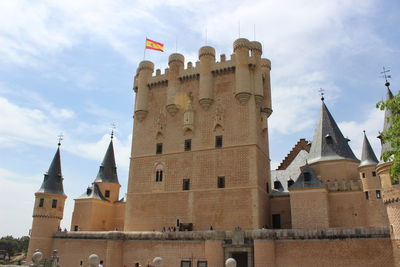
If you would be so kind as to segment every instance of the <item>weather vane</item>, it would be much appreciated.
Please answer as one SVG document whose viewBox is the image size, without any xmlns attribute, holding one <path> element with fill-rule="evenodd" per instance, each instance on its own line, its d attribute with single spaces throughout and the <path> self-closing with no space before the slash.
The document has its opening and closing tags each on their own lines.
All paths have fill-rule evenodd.
<svg viewBox="0 0 400 267">
<path fill-rule="evenodd" d="M 324 101 L 325 97 L 324 99 L 324 92 L 325 90 L 321 88 L 317 91 L 319 92 L 321 96 L 321 100 Z"/>
<path fill-rule="evenodd" d="M 389 90 L 390 82 L 387 80 L 391 78 L 391 75 L 388 75 L 389 71 L 390 73 L 390 69 L 385 69 L 387 68 L 383 67 L 383 71 L 381 72 L 379 72 L 383 75 L 379 77 L 384 78 L 385 78 L 385 85 Z"/>
<path fill-rule="evenodd" d="M 113 139 L 114 133 L 115 128 L 116 130 L 116 125 L 117 124 L 113 123 L 111 125 L 112 132 L 111 130 L 111 139 Z"/>
<path fill-rule="evenodd" d="M 61 140 L 62 141 L 64 136 L 61 132 L 57 137 L 58 137 L 58 146 L 62 145 L 61 144 Z"/>
</svg>

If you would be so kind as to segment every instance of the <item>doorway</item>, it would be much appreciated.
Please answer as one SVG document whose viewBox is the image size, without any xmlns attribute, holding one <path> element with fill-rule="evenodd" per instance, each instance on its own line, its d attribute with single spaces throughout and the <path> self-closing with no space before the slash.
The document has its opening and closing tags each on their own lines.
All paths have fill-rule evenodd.
<svg viewBox="0 0 400 267">
<path fill-rule="evenodd" d="M 280 214 L 272 214 L 272 223 L 273 229 L 281 229 L 281 221 Z"/>
<path fill-rule="evenodd" d="M 237 263 L 237 267 L 248 267 L 248 253 L 246 252 L 236 252 L 232 253 L 232 258 L 234 258 L 235 259 Z"/>
</svg>

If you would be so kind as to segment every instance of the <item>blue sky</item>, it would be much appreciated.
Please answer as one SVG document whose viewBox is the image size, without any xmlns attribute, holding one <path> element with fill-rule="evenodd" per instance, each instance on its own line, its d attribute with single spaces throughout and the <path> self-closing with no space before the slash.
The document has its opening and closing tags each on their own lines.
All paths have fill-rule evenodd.
<svg viewBox="0 0 400 267">
<path fill-rule="evenodd" d="M 27 235 L 31 225 L 34 194 L 39 187 L 56 149 L 57 135 L 63 132 L 62 159 L 65 192 L 68 196 L 62 227 L 70 227 L 73 199 L 81 194 L 94 179 L 108 143 L 111 122 L 117 124 L 115 144 L 119 178 L 122 184 L 121 195 L 126 191 L 132 127 L 133 102 L 132 79 L 138 64 L 143 58 L 145 36 L 165 44 L 165 52 L 147 51 L 146 59 L 153 61 L 160 70 L 166 68 L 168 56 L 176 50 L 185 55 L 186 62 L 197 60 L 198 49 L 206 43 L 205 33 L 207 28 L 207 44 L 216 48 L 217 54 L 232 54 L 232 42 L 239 37 L 238 25 L 240 21 L 240 36 L 253 40 L 255 27 L 256 39 L 264 45 L 264 56 L 272 61 L 272 81 L 273 113 L 270 119 L 270 151 L 273 168 L 277 166 L 299 138 L 311 139 L 319 114 L 320 104 L 318 88 L 326 89 L 326 103 L 344 134 L 352 140 L 350 144 L 357 156 L 361 154 L 362 132 L 365 128 L 377 155 L 380 151 L 377 135 L 383 124 L 383 115 L 374 105 L 385 96 L 384 80 L 378 77 L 383 65 L 391 68 L 393 91 L 397 92 L 400 81 L 400 30 L 400 2 L 396 0 L 346 0 L 314 1 L 308 0 L 198 1 L 176 0 L 154 1 L 91 0 L 73 1 L 44 1 L 2 0 L 0 6 L 0 236 L 11 234 L 15 236 Z"/>
</svg>

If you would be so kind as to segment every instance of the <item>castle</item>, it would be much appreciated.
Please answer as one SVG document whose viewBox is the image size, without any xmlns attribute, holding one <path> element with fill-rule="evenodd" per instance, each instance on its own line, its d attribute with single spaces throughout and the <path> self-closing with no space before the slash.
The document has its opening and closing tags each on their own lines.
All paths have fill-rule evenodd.
<svg viewBox="0 0 400 267">
<path fill-rule="evenodd" d="M 270 76 L 271 62 L 262 56 L 262 45 L 258 42 L 240 38 L 233 43 L 233 53 L 229 60 L 223 54 L 217 62 L 214 48 L 205 46 L 199 49 L 199 61 L 185 65 L 183 55 L 176 53 L 170 55 L 167 70 L 162 74 L 151 61 L 141 61 L 135 75 L 133 88 L 136 93 L 132 147 L 127 195 L 121 199 L 112 138 L 95 180 L 75 201 L 70 232 L 58 232 L 65 200 L 59 147 L 40 188 L 35 194 L 31 239 L 28 252 L 28 259 L 37 248 L 48 258 L 54 248 L 58 250 L 62 266 L 87 266 L 87 256 L 93 253 L 98 254 L 107 267 L 133 266 L 138 261 L 145 267 L 155 256 L 163 257 L 166 266 L 197 267 L 222 267 L 226 258 L 234 257 L 240 267 L 293 266 L 398 266 L 398 245 L 396 239 L 400 234 L 398 187 L 390 182 L 390 164 L 378 161 L 365 134 L 361 161 L 356 158 L 322 98 L 320 116 L 311 145 L 302 138 L 277 170 L 271 173 L 269 152 L 268 119 L 272 113 Z M 388 98 L 393 97 L 388 85 Z M 385 118 L 390 117 L 390 112 L 386 111 Z M 389 126 L 385 119 L 384 130 Z M 386 143 L 381 149 L 389 149 Z"/>
</svg>

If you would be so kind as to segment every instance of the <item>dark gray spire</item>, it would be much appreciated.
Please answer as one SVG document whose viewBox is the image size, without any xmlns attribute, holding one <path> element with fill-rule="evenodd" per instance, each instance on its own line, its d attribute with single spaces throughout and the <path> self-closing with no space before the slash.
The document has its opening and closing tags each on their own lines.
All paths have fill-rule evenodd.
<svg viewBox="0 0 400 267">
<path fill-rule="evenodd" d="M 115 160 L 113 145 L 113 141 L 111 140 L 101 165 L 99 171 L 95 180 L 95 182 L 104 182 L 115 183 L 119 184 L 117 173 L 117 170 Z"/>
<path fill-rule="evenodd" d="M 300 174 L 295 183 L 290 186 L 289 187 L 289 191 L 290 189 L 309 188 L 315 188 L 322 187 L 320 188 L 326 187 L 326 185 L 318 179 L 315 173 L 311 167 L 310 167 L 307 162 Z"/>
<path fill-rule="evenodd" d="M 391 117 L 392 117 L 392 112 L 386 108 L 384 116 L 384 120 L 383 131 L 387 131 L 390 127 L 392 123 L 387 120 Z M 383 143 L 381 134 L 377 137 L 380 139 L 381 139 L 382 146 L 381 147 L 381 158 L 384 153 L 385 152 L 391 149 L 391 143 L 389 142 Z M 389 100 L 393 99 L 394 96 L 393 95 L 389 87 L 387 89 L 387 94 L 386 101 Z M 380 158 L 379 164 L 381 164 L 385 162 L 381 159 Z"/>
<path fill-rule="evenodd" d="M 378 159 L 377 159 L 375 154 L 365 133 L 365 130 L 364 132 L 364 136 L 362 152 L 361 159 L 360 167 L 364 166 L 375 165 L 378 163 Z"/>
<path fill-rule="evenodd" d="M 344 137 L 332 116 L 323 101 L 322 104 L 320 119 L 316 128 L 313 140 L 311 145 L 308 162 L 311 163 L 322 161 L 340 159 L 345 159 L 358 160 L 355 156 L 348 144 L 348 139 Z"/>
<path fill-rule="evenodd" d="M 61 169 L 60 148 L 58 147 L 47 173 L 44 175 L 44 179 L 42 184 L 38 192 L 45 193 L 60 194 L 64 194 L 63 187 L 63 179 Z"/>
</svg>

